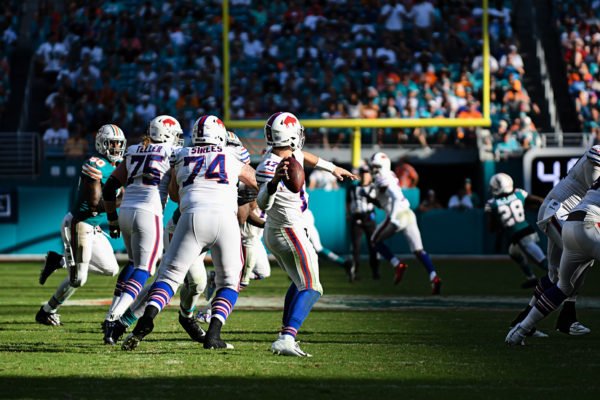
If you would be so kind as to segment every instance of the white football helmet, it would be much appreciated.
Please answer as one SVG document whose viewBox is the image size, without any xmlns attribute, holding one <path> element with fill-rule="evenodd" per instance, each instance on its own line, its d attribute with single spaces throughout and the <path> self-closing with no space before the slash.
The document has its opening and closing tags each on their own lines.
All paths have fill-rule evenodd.
<svg viewBox="0 0 600 400">
<path fill-rule="evenodd" d="M 381 152 L 377 152 L 371 156 L 369 162 L 369 166 L 374 175 L 379 174 L 385 172 L 391 172 L 391 161 L 385 153 Z"/>
<path fill-rule="evenodd" d="M 512 178 L 508 175 L 504 173 L 499 173 L 492 176 L 489 183 L 489 189 L 493 196 L 498 197 L 502 195 L 509 194 L 513 192 L 513 182 Z"/>
<path fill-rule="evenodd" d="M 199 118 L 195 123 L 193 127 L 192 138 L 192 143 L 195 145 L 204 145 L 208 144 L 217 145 L 225 145 L 227 135 L 227 131 L 223 122 L 218 117 L 211 115 L 207 115 Z"/>
<path fill-rule="evenodd" d="M 300 123 L 297 117 L 291 113 L 287 112 L 279 112 L 272 115 L 268 120 L 265 125 L 264 131 L 267 145 L 274 147 L 285 147 L 289 146 L 293 149 L 302 149 L 305 139 L 304 132 L 304 128 Z"/>
<path fill-rule="evenodd" d="M 147 134 L 155 143 L 170 143 L 177 145 L 181 137 L 183 140 L 183 131 L 178 121 L 174 118 L 168 115 L 159 115 L 150 121 Z"/>
<path fill-rule="evenodd" d="M 113 124 L 108 124 L 101 126 L 96 135 L 95 142 L 96 151 L 107 158 L 112 163 L 121 161 L 125 152 L 127 142 L 123 131 L 117 126 Z"/>
<path fill-rule="evenodd" d="M 242 143 L 238 136 L 234 133 L 230 131 L 227 131 L 227 133 L 226 144 L 232 146 L 242 146 Z"/>
</svg>

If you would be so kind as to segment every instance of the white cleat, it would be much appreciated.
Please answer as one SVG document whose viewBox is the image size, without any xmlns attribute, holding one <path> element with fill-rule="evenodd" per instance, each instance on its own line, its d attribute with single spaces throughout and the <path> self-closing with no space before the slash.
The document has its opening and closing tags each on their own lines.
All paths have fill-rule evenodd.
<svg viewBox="0 0 600 400">
<path fill-rule="evenodd" d="M 271 350 L 274 354 L 279 355 L 289 356 L 304 357 L 312 357 L 312 355 L 304 352 L 299 346 L 298 342 L 296 342 L 292 336 L 288 335 L 279 335 L 279 337 L 271 346 Z"/>
<path fill-rule="evenodd" d="M 526 335 L 521 328 L 520 323 L 516 325 L 511 329 L 506 337 L 505 342 L 509 345 L 525 345 L 524 340 L 524 339 Z"/>
<path fill-rule="evenodd" d="M 569 328 L 569 335 L 578 336 L 588 334 L 592 331 L 591 330 L 583 325 L 579 322 L 575 321 L 577 322 L 572 323 Z"/>
<path fill-rule="evenodd" d="M 531 337 L 546 338 L 550 337 L 549 336 L 549 335 L 541 331 L 536 329 L 531 335 Z"/>
</svg>

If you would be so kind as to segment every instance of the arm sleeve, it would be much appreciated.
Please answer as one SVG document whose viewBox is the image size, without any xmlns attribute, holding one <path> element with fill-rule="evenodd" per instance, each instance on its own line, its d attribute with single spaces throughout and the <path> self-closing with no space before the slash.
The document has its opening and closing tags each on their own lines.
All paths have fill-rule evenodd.
<svg viewBox="0 0 600 400">
<path fill-rule="evenodd" d="M 265 211 L 270 209 L 275 201 L 276 193 L 270 195 L 268 189 L 268 183 L 263 183 L 260 187 L 258 195 L 256 200 L 259 208 Z"/>
</svg>

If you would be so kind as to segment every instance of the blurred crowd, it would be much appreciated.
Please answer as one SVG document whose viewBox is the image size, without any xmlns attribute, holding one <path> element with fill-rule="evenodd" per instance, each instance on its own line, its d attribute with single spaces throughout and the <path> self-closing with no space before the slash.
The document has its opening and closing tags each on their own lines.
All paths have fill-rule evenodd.
<svg viewBox="0 0 600 400">
<path fill-rule="evenodd" d="M 573 99 L 580 124 L 581 131 L 591 133 L 595 138 L 594 143 L 600 142 L 600 105 L 598 99 L 600 95 L 600 0 L 575 0 L 563 1 L 555 0 L 558 31 L 560 35 L 560 41 L 567 70 L 569 92 Z"/>
<path fill-rule="evenodd" d="M 290 1 L 230 0 L 230 21 L 231 109 L 233 119 L 264 119 L 273 112 L 285 109 L 307 118 L 480 118 L 483 80 L 481 4 L 480 0 L 314 0 Z M 31 30 L 38 43 L 35 55 L 38 76 L 45 78 L 51 93 L 46 100 L 49 115 L 40 128 L 50 140 L 63 141 L 65 136 L 82 140 L 104 122 L 111 121 L 121 126 L 129 137 L 136 138 L 142 134 L 149 119 L 158 113 L 177 116 L 188 135 L 196 116 L 207 113 L 223 116 L 222 46 L 221 1 L 158 0 L 148 1 L 67 1 L 64 10 L 57 10 L 51 1 L 41 0 Z M 490 8 L 492 131 L 498 146 L 503 152 L 515 145 L 518 150 L 539 144 L 537 134 L 529 116 L 536 109 L 523 86 L 524 66 L 512 33 L 510 1 L 491 1 Z M 418 129 L 363 129 L 363 142 L 377 144 L 413 144 L 427 148 L 432 144 L 475 146 L 475 129 L 422 128 Z M 332 148 L 348 142 L 349 131 L 342 129 L 316 129 L 307 131 L 307 142 Z"/>
<path fill-rule="evenodd" d="M 18 37 L 18 33 L 20 18 L 19 2 L 16 0 L 1 0 L 0 4 L 2 11 L 0 18 L 0 108 L 0 122 L 4 116 L 6 111 L 6 105 L 11 91 L 10 82 L 10 58 L 15 48 Z"/>
</svg>

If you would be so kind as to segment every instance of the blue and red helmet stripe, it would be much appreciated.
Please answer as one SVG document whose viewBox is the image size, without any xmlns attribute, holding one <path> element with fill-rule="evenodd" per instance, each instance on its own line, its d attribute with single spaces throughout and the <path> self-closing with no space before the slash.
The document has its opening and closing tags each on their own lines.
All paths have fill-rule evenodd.
<svg viewBox="0 0 600 400">
<path fill-rule="evenodd" d="M 268 119 L 268 120 L 265 126 L 265 133 L 268 141 L 273 141 L 271 128 L 274 121 L 277 117 L 283 113 L 284 112 L 278 112 L 274 114 Z"/>
</svg>

